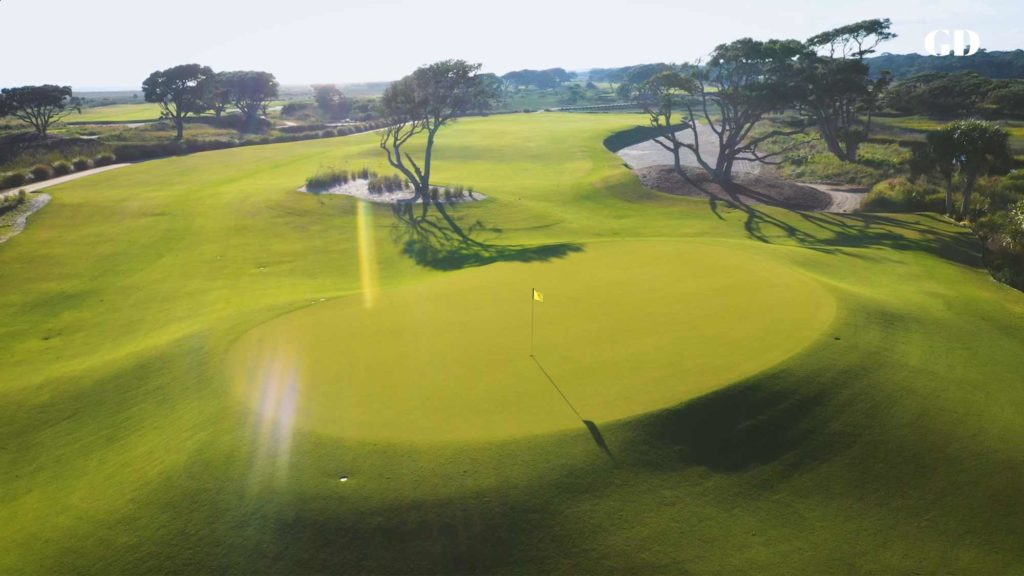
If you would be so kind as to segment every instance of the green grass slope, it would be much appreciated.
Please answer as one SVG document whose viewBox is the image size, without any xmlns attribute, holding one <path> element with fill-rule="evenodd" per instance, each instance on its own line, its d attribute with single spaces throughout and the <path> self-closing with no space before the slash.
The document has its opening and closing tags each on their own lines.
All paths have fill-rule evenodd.
<svg viewBox="0 0 1024 576">
<path fill-rule="evenodd" d="M 53 188 L 54 201 L 0 250 L 0 447 L 0 573 L 208 573 L 437 572 L 1010 573 L 1023 571 L 1024 500 L 1019 489 L 1024 481 L 1024 296 L 988 279 L 970 234 L 931 215 L 829 215 L 728 207 L 647 192 L 600 142 L 639 121 L 634 116 L 539 114 L 464 120 L 444 132 L 436 153 L 438 182 L 472 184 L 492 199 L 456 210 L 484 247 L 467 251 L 402 236 L 385 207 L 360 211 L 352 198 L 308 196 L 294 191 L 321 164 L 384 169 L 372 135 L 223 151 L 151 162 Z M 537 310 L 537 357 L 584 417 L 596 422 L 605 451 L 528 360 L 529 294 L 532 285 L 547 293 Z"/>
</svg>

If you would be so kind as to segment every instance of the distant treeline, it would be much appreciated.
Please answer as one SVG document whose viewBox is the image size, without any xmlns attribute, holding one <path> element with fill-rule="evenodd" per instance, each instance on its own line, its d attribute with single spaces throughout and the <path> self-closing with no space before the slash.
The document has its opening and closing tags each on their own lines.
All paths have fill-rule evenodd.
<svg viewBox="0 0 1024 576">
<path fill-rule="evenodd" d="M 997 79 L 1024 79 L 1024 50 L 1019 49 L 1014 51 L 990 51 L 981 50 L 972 56 L 926 56 L 918 54 L 884 54 L 864 60 L 870 67 L 872 77 L 876 77 L 884 71 L 890 71 L 896 79 L 900 80 L 924 73 L 974 72 L 988 78 Z"/>
<path fill-rule="evenodd" d="M 886 91 L 883 101 L 885 108 L 901 114 L 916 114 L 937 117 L 955 117 L 979 115 L 991 118 L 1024 118 L 1024 80 L 1012 79 L 990 79 L 974 72 L 958 72 L 954 73 L 923 73 L 895 83 Z"/>
<path fill-rule="evenodd" d="M 562 68 L 553 68 L 544 70 L 531 70 L 527 69 L 509 72 L 500 77 L 504 88 L 508 89 L 531 88 L 546 89 L 557 88 L 563 84 L 574 79 L 575 75 Z"/>
<path fill-rule="evenodd" d="M 664 63 L 652 63 L 650 64 L 641 64 L 615 68 L 597 68 L 589 70 L 588 75 L 589 81 L 597 83 L 598 82 L 613 84 L 618 84 L 623 82 L 630 77 L 636 78 L 641 77 L 648 78 L 653 76 L 658 73 L 672 69 L 671 65 Z"/>
</svg>

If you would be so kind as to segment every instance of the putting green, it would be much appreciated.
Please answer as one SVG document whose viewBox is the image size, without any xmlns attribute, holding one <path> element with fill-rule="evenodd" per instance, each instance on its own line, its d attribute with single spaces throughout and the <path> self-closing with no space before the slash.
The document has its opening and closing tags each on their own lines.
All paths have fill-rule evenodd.
<svg viewBox="0 0 1024 576">
<path fill-rule="evenodd" d="M 792 355 L 820 334 L 834 316 L 835 306 L 829 294 L 814 281 L 781 264 L 748 251 L 687 241 L 594 242 L 581 253 L 547 264 L 502 264 L 459 272 L 386 291 L 369 308 L 359 295 L 313 305 L 264 324 L 246 335 L 235 348 L 232 365 L 234 386 L 260 417 L 341 437 L 399 441 L 486 440 L 540 433 L 579 426 L 578 418 L 530 358 L 531 286 L 544 290 L 546 302 L 536 305 L 536 357 L 583 417 L 600 423 L 670 406 L 760 371 Z"/>
</svg>

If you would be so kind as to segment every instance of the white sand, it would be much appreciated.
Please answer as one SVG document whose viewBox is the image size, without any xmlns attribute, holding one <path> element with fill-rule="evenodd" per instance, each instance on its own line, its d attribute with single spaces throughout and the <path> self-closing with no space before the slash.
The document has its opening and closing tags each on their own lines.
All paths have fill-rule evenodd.
<svg viewBox="0 0 1024 576">
<path fill-rule="evenodd" d="M 345 195 L 355 197 L 370 202 L 386 204 L 395 204 L 401 201 L 410 200 L 415 193 L 410 189 L 399 192 L 370 194 L 367 180 L 357 179 L 344 184 L 318 193 L 318 194 Z M 460 199 L 452 199 L 445 202 L 449 203 L 472 202 L 486 200 L 486 196 L 475 191 L 472 198 L 467 195 Z M 438 186 L 439 193 L 443 196 L 445 189 Z M 308 192 L 305 186 L 298 191 Z M 416 202 L 422 202 L 422 198 Z"/>
</svg>

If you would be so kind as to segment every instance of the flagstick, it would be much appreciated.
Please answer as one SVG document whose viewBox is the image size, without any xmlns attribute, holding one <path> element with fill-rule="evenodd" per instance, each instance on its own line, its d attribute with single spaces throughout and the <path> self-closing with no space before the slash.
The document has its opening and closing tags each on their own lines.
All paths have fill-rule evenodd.
<svg viewBox="0 0 1024 576">
<path fill-rule="evenodd" d="M 536 301 L 535 296 L 536 289 L 532 287 L 531 292 L 531 329 L 530 352 L 530 357 L 534 357 L 534 338 L 535 316 L 535 305 Z"/>
</svg>

